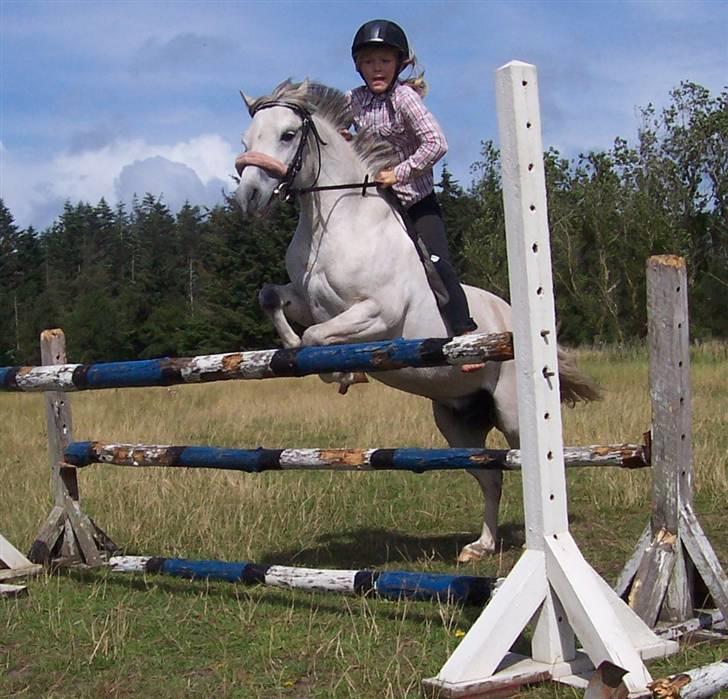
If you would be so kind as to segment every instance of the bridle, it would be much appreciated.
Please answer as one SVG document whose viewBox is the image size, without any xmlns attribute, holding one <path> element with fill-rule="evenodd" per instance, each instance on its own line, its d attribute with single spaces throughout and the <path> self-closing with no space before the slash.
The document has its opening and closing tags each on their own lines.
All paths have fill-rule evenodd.
<svg viewBox="0 0 728 699">
<path fill-rule="evenodd" d="M 261 103 L 249 112 L 252 118 L 261 110 L 274 107 L 284 107 L 293 111 L 301 120 L 301 136 L 298 146 L 291 162 L 287 167 L 285 174 L 279 178 L 279 182 L 273 193 L 284 201 L 288 201 L 293 195 L 301 195 L 320 191 L 354 189 L 361 189 L 362 196 L 366 196 L 367 188 L 376 187 L 377 183 L 370 180 L 367 174 L 363 182 L 331 185 L 315 185 L 321 173 L 322 163 L 321 147 L 328 145 L 321 137 L 311 114 L 307 109 L 296 103 L 280 100 L 272 100 Z M 291 185 L 300 172 L 303 165 L 304 151 L 310 135 L 313 135 L 318 157 L 318 168 L 313 186 L 296 188 Z"/>
</svg>

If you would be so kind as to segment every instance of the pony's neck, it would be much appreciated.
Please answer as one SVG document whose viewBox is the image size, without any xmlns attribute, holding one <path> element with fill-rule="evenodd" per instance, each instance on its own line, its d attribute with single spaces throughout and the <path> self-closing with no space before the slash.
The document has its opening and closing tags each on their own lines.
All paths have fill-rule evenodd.
<svg viewBox="0 0 728 699">
<path fill-rule="evenodd" d="M 325 119 L 319 119 L 316 124 L 320 135 L 326 145 L 321 145 L 320 169 L 318 151 L 314 144 L 309 149 L 305 170 L 306 176 L 299 186 L 304 187 L 363 183 L 367 174 L 371 180 L 373 174 L 351 144 Z M 334 209 L 340 210 L 344 208 L 349 211 L 351 216 L 356 216 L 351 207 L 358 207 L 365 198 L 356 189 L 343 189 L 303 194 L 300 198 L 300 207 L 301 215 L 315 237 L 317 231 L 325 228 Z"/>
<path fill-rule="evenodd" d="M 321 168 L 319 173 L 317 154 L 315 150 L 310 151 L 309 157 L 313 166 L 311 169 L 312 181 L 318 173 L 317 181 L 309 184 L 326 185 L 346 184 L 363 181 L 369 169 L 355 150 L 351 143 L 344 138 L 326 119 L 318 119 L 317 127 L 325 144 L 321 146 Z"/>
</svg>

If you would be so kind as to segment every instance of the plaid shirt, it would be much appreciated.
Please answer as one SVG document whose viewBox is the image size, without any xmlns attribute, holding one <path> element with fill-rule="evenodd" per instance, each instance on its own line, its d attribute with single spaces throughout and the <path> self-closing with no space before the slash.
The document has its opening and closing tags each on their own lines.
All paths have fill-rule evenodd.
<svg viewBox="0 0 728 699">
<path fill-rule="evenodd" d="M 394 87 L 383 95 L 375 95 L 365 86 L 358 87 L 347 94 L 352 112 L 354 128 L 358 131 L 365 129 L 373 131 L 392 145 L 399 162 L 393 169 L 398 181 L 392 188 L 404 206 L 408 208 L 430 194 L 434 187 L 433 166 L 447 151 L 447 143 L 439 125 L 434 117 L 425 106 L 419 95 L 408 85 L 395 83 Z"/>
</svg>

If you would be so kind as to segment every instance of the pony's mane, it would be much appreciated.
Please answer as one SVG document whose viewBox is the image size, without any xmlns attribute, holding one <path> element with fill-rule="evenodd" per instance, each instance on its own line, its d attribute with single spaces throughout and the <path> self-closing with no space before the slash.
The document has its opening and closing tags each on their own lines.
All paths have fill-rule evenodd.
<svg viewBox="0 0 728 699">
<path fill-rule="evenodd" d="M 270 95 L 257 98 L 250 106 L 251 113 L 264 104 L 277 101 L 287 102 L 300 107 L 326 120 L 338 131 L 346 130 L 352 125 L 352 117 L 346 95 L 337 89 L 306 80 L 300 83 L 295 83 L 290 80 L 286 80 L 277 86 Z M 392 164 L 393 150 L 388 143 L 369 130 L 363 130 L 354 135 L 351 144 L 357 154 L 369 169 L 376 171 Z"/>
</svg>

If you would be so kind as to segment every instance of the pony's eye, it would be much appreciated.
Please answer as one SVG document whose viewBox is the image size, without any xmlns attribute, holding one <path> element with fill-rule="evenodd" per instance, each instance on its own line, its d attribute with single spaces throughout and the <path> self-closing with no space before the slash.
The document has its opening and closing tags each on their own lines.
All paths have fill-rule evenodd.
<svg viewBox="0 0 728 699">
<path fill-rule="evenodd" d="M 294 131 L 285 131 L 281 136 L 281 141 L 286 142 L 290 142 L 295 138 L 296 132 Z"/>
</svg>

